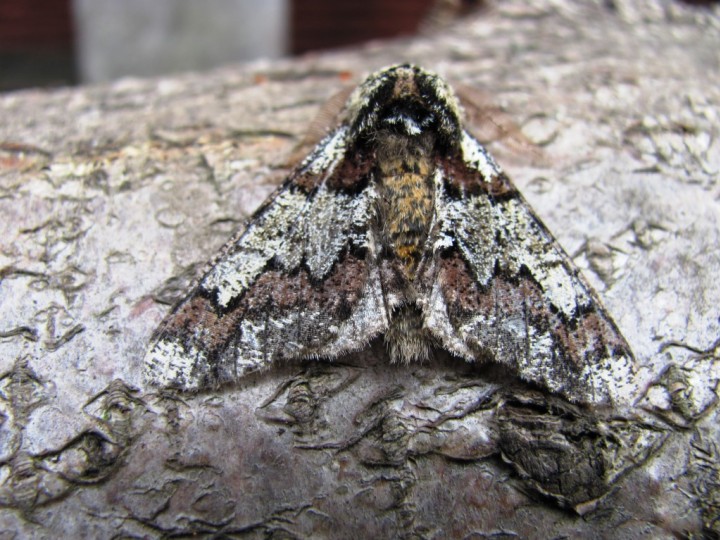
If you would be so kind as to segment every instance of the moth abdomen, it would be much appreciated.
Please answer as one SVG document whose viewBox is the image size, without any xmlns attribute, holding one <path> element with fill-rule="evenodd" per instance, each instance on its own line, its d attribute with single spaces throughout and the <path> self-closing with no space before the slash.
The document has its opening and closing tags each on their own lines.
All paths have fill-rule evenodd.
<svg viewBox="0 0 720 540">
<path fill-rule="evenodd" d="M 435 342 L 431 334 L 425 326 L 424 321 L 424 316 L 420 308 L 414 304 L 406 304 L 394 309 L 389 327 L 385 335 L 385 343 L 388 348 L 391 361 L 396 362 L 409 363 L 415 361 L 424 361 L 430 358 Z"/>
<path fill-rule="evenodd" d="M 412 279 L 422 255 L 432 220 L 434 200 L 432 189 L 427 187 L 427 179 L 417 174 L 390 175 L 383 178 L 383 213 L 387 218 L 384 226 L 386 246 L 402 264 L 406 277 Z"/>
</svg>

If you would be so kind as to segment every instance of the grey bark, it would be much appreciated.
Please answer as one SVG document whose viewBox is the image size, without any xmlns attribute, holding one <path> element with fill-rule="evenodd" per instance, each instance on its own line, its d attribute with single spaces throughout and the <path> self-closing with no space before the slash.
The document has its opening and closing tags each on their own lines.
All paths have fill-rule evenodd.
<svg viewBox="0 0 720 540">
<path fill-rule="evenodd" d="M 720 534 L 718 384 L 720 369 L 719 205 L 720 23 L 717 10 L 666 2 L 505 2 L 430 36 L 280 62 L 257 63 L 204 73 L 152 80 L 122 80 L 110 85 L 0 95 L 0 375 L 0 528 L 7 537 L 135 537 L 209 535 L 244 537 L 416 537 L 420 538 L 557 537 L 669 538 Z M 637 401 L 630 409 L 603 411 L 584 409 L 539 392 L 491 366 L 471 366 L 441 355 L 424 365 L 389 365 L 381 343 L 335 364 L 319 361 L 280 366 L 229 387 L 191 396 L 156 391 L 142 381 L 140 364 L 153 329 L 211 256 L 286 174 L 286 160 L 324 101 L 343 87 L 348 74 L 357 80 L 376 67 L 409 60 L 490 95 L 532 143 L 512 148 L 500 141 L 489 148 L 599 292 L 635 352 L 639 364 Z"/>
</svg>

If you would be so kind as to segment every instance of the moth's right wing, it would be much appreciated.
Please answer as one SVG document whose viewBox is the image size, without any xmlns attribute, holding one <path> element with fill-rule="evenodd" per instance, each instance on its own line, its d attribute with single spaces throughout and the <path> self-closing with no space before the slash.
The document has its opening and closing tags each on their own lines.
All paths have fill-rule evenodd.
<svg viewBox="0 0 720 540">
<path fill-rule="evenodd" d="M 438 179 L 438 235 L 435 241 L 434 272 L 429 280 L 426 327 L 446 349 L 469 360 L 491 359 L 511 367 L 523 378 L 577 402 L 604 404 L 628 399 L 633 389 L 634 359 L 627 343 L 592 289 L 584 280 L 571 260 L 481 144 L 466 132 L 463 136 L 463 160 L 444 164 Z"/>
<path fill-rule="evenodd" d="M 340 128 L 322 142 L 310 156 L 253 217 L 242 234 L 229 243 L 191 293 L 169 315 L 159 329 L 145 359 L 146 376 L 154 384 L 191 390 L 218 384 L 264 368 L 276 361 L 313 357 L 333 357 L 359 348 L 387 329 L 388 322 L 377 265 L 373 261 L 376 250 L 372 227 L 375 192 L 362 156 L 345 156 L 345 129 Z"/>
</svg>

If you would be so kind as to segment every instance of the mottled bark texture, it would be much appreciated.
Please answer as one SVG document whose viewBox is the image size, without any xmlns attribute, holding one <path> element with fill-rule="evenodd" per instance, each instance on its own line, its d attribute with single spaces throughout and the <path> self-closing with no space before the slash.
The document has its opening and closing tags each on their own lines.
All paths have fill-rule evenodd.
<svg viewBox="0 0 720 540">
<path fill-rule="evenodd" d="M 105 86 L 5 94 L 0 99 L 0 527 L 9 538 L 186 536 L 203 534 L 250 538 L 390 538 L 570 537 L 663 538 L 720 534 L 720 496 L 718 395 L 720 326 L 718 171 L 720 167 L 720 25 L 717 9 L 653 0 L 645 2 L 503 2 L 431 36 L 271 64 L 261 63 L 156 80 L 125 80 Z M 638 357 L 637 403 L 621 410 L 600 410 L 574 405 L 529 386 L 495 365 L 471 365 L 442 354 L 421 365 L 390 365 L 381 341 L 336 363 L 316 361 L 281 366 L 222 389 L 191 395 L 148 389 L 141 377 L 141 362 L 152 331 L 204 265 L 287 172 L 287 159 L 327 98 L 375 68 L 400 61 L 416 62 L 462 85 L 480 89 L 519 126 L 523 139 L 502 137 L 489 148 L 592 283 Z"/>
</svg>

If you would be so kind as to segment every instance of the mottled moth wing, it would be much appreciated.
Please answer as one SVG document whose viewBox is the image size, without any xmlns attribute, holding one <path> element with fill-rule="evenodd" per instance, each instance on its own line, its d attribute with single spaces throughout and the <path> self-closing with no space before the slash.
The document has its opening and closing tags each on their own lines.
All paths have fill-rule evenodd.
<svg viewBox="0 0 720 540">
<path fill-rule="evenodd" d="M 244 232 L 227 246 L 191 294 L 176 306 L 158 331 L 145 360 L 146 377 L 156 384 L 191 390 L 219 384 L 265 367 L 278 360 L 337 355 L 360 348 L 387 327 L 380 291 L 378 270 L 367 261 L 370 229 L 368 222 L 373 194 L 372 187 L 353 177 L 348 179 L 344 171 L 351 167 L 352 156 L 345 162 L 344 131 L 339 130 L 324 140 L 250 220 Z"/>
<path fill-rule="evenodd" d="M 429 330 L 447 350 L 469 360 L 490 359 L 510 366 L 523 378 L 578 402 L 605 403 L 623 397 L 633 379 L 634 361 L 628 345 L 590 287 L 565 252 L 483 146 L 466 132 L 462 132 L 462 159 L 446 161 L 442 167 L 441 195 L 437 200 L 438 227 L 435 239 L 435 259 L 426 278 L 431 291 L 426 323 Z"/>
</svg>

